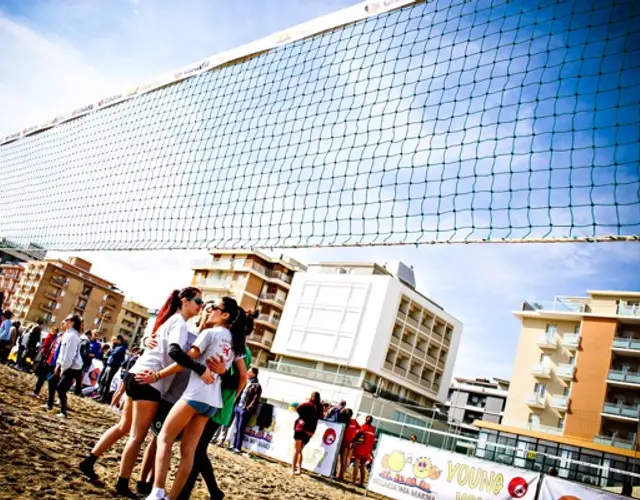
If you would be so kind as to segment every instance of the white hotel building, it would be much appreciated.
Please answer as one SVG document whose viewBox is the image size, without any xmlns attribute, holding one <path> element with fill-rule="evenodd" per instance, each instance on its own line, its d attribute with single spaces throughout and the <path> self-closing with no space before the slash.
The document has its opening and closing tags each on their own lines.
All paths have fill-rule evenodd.
<svg viewBox="0 0 640 500">
<path fill-rule="evenodd" d="M 414 410 L 446 401 L 463 325 L 438 305 L 415 290 L 413 271 L 402 264 L 383 266 L 371 263 L 324 263 L 310 265 L 306 271 L 295 274 L 271 350 L 275 357 L 260 373 L 263 397 L 279 407 L 306 400 L 312 391 L 319 390 L 322 398 L 336 402 L 343 398 L 353 410 L 387 418 L 406 421 L 418 415 Z"/>
</svg>

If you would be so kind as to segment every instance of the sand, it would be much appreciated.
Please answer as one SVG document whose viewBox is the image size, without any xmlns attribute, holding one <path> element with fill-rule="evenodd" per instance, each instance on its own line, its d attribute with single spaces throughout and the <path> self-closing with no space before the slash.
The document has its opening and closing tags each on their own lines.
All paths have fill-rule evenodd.
<svg viewBox="0 0 640 500">
<path fill-rule="evenodd" d="M 30 399 L 29 395 L 35 383 L 35 378 L 0 364 L 0 500 L 13 499 L 95 499 L 114 498 L 113 488 L 117 475 L 120 453 L 124 442 L 120 443 L 100 460 L 95 469 L 107 486 L 99 487 L 88 482 L 77 471 L 77 465 L 105 429 L 117 421 L 118 417 L 111 409 L 94 401 L 69 395 L 69 419 L 59 420 L 55 411 L 48 412 L 41 408 L 44 401 Z M 219 483 L 229 500 L 280 499 L 311 499 L 316 500 L 333 499 L 350 500 L 362 498 L 364 490 L 311 475 L 291 476 L 286 465 L 257 458 L 249 458 L 212 446 L 210 450 Z M 198 499 L 210 498 L 200 483 L 191 498 Z M 47 396 L 46 384 L 41 394 Z M 132 477 L 137 477 L 137 467 Z"/>
</svg>

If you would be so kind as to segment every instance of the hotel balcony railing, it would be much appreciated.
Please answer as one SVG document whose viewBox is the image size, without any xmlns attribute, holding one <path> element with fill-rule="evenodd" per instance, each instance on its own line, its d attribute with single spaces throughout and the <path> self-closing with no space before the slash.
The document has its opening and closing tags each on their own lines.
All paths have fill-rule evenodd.
<svg viewBox="0 0 640 500">
<path fill-rule="evenodd" d="M 544 394 L 532 393 L 527 397 L 526 402 L 527 405 L 538 408 L 544 408 L 546 405 L 546 398 Z"/>
<path fill-rule="evenodd" d="M 617 314 L 627 316 L 640 316 L 640 306 L 637 305 L 619 304 L 617 308 Z"/>
<path fill-rule="evenodd" d="M 570 364 L 562 363 L 557 365 L 556 372 L 556 376 L 561 379 L 566 380 L 573 380 L 575 372 L 575 366 Z"/>
<path fill-rule="evenodd" d="M 519 428 L 556 435 L 563 435 L 563 429 L 561 428 L 549 426 L 533 423 L 523 423 L 516 421 L 511 421 L 503 419 L 502 424 L 506 426 L 511 427 Z"/>
<path fill-rule="evenodd" d="M 223 280 L 200 279 L 196 281 L 196 286 L 202 286 L 226 290 L 231 288 L 231 281 Z"/>
<path fill-rule="evenodd" d="M 631 450 L 635 448 L 636 444 L 634 439 L 627 439 L 619 438 L 615 436 L 604 436 L 600 435 L 594 437 L 594 443 L 600 444 Z"/>
<path fill-rule="evenodd" d="M 581 340 L 580 334 L 575 333 L 573 334 L 566 334 L 562 337 L 561 341 L 561 345 L 566 348 L 574 350 L 578 348 L 580 344 L 580 338 Z"/>
<path fill-rule="evenodd" d="M 558 336 L 556 332 L 546 332 L 538 337 L 536 341 L 537 345 L 542 348 L 551 349 L 556 349 L 558 345 Z"/>
<path fill-rule="evenodd" d="M 551 370 L 550 366 L 544 363 L 536 363 L 531 368 L 531 373 L 535 376 L 542 378 L 549 378 L 551 374 Z"/>
<path fill-rule="evenodd" d="M 266 314 L 260 314 L 257 319 L 257 321 L 265 322 L 266 323 L 271 325 L 275 327 L 277 327 L 279 323 L 279 319 L 273 317 Z"/>
<path fill-rule="evenodd" d="M 613 382 L 620 382 L 632 384 L 636 384 L 640 385 L 640 372 L 635 372 L 615 370 L 610 370 L 608 374 L 607 380 Z"/>
<path fill-rule="evenodd" d="M 250 335 L 252 336 L 247 337 L 247 340 L 262 344 L 267 346 L 270 347 L 272 346 L 273 340 L 264 335 L 254 334 Z"/>
<path fill-rule="evenodd" d="M 356 377 L 328 371 L 316 369 L 312 369 L 290 364 L 283 363 L 275 361 L 270 361 L 267 365 L 268 369 L 281 373 L 328 383 L 338 385 L 353 387 L 361 387 L 360 377 Z"/>
<path fill-rule="evenodd" d="M 612 349 L 619 349 L 640 351 L 640 339 L 628 338 L 613 338 Z"/>
<path fill-rule="evenodd" d="M 521 308 L 522 311 L 534 311 L 538 310 L 574 313 L 581 313 L 590 312 L 591 309 L 588 303 L 588 299 L 575 299 L 565 298 L 567 299 L 558 298 L 552 302 L 546 301 L 531 301 L 523 302 Z"/>
<path fill-rule="evenodd" d="M 640 412 L 640 405 L 627 405 L 609 402 L 605 402 L 603 408 L 602 412 L 609 415 L 621 416 L 638 420 Z"/>
<path fill-rule="evenodd" d="M 279 298 L 275 293 L 262 293 L 264 294 L 260 294 L 259 298 L 264 301 L 269 301 L 274 302 L 283 306 L 285 302 L 284 299 Z"/>
<path fill-rule="evenodd" d="M 551 397 L 551 402 L 550 406 L 556 409 L 557 409 L 565 411 L 568 409 L 569 400 L 569 396 L 560 395 L 555 395 Z"/>
</svg>

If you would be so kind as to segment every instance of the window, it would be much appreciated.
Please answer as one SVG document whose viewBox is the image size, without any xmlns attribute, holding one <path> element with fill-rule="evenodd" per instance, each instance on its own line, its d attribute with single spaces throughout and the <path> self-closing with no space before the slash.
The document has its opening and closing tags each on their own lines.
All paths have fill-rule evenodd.
<svg viewBox="0 0 640 500">
<path fill-rule="evenodd" d="M 581 329 L 580 325 L 576 325 L 574 328 L 574 333 L 576 334 L 580 334 L 580 327 Z"/>
<path fill-rule="evenodd" d="M 547 324 L 546 327 L 546 333 L 549 334 L 553 334 L 557 333 L 557 325 L 555 324 Z"/>
<path fill-rule="evenodd" d="M 570 395 L 571 385 L 569 384 L 568 386 L 564 388 L 563 392 L 563 396 L 569 397 L 568 396 Z"/>
<path fill-rule="evenodd" d="M 544 396 L 546 392 L 546 384 L 540 383 L 536 383 L 534 387 L 534 392 L 540 396 Z"/>
</svg>

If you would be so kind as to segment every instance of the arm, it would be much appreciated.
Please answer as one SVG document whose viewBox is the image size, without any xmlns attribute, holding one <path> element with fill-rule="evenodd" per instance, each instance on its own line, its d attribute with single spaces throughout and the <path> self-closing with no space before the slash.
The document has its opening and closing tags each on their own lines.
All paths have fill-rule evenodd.
<svg viewBox="0 0 640 500">
<path fill-rule="evenodd" d="M 61 341 L 61 349 L 57 360 L 57 364 L 61 373 L 63 373 L 72 366 L 78 346 L 79 338 L 75 335 L 68 335 L 67 338 Z"/>
</svg>

